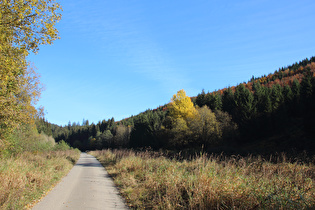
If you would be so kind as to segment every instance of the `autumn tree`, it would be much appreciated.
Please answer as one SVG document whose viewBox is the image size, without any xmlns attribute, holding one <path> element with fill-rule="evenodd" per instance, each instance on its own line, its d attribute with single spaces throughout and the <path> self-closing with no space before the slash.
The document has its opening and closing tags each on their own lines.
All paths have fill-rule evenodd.
<svg viewBox="0 0 315 210">
<path fill-rule="evenodd" d="M 221 134 L 219 126 L 219 123 L 217 122 L 215 114 L 206 106 L 201 107 L 203 108 L 197 108 L 197 113 L 194 118 L 192 118 L 188 121 L 188 125 L 191 131 L 191 133 L 195 135 L 194 137 L 195 141 L 197 140 L 199 144 L 201 144 L 207 146 L 214 143 L 220 138 Z"/>
<path fill-rule="evenodd" d="M 170 111 L 170 116 L 171 116 L 176 119 L 181 118 L 182 118 L 185 120 L 189 118 L 189 117 L 193 117 L 196 112 L 194 105 L 191 100 L 190 97 L 187 96 L 185 91 L 183 89 L 179 91 L 178 90 L 177 94 L 173 95 L 171 102 L 168 107 L 169 113 Z"/>
<path fill-rule="evenodd" d="M 52 44 L 58 37 L 58 31 L 55 27 L 55 25 L 61 18 L 61 13 L 60 15 L 61 6 L 53 0 L 2 0 L 0 3 L 1 12 L 0 13 L 0 24 L 1 40 L 1 44 L 7 45 L 8 48 L 16 48 L 21 54 L 26 55 L 31 51 L 36 53 L 38 50 L 40 45 L 45 44 Z"/>
<path fill-rule="evenodd" d="M 226 112 L 225 112 L 218 110 L 216 110 L 215 113 L 216 120 L 219 126 L 219 131 L 221 135 L 221 141 L 223 142 L 227 142 L 231 143 L 238 135 L 238 128 L 237 124 L 233 122 L 232 118 L 233 117 Z"/>
<path fill-rule="evenodd" d="M 172 128 L 170 133 L 173 138 L 170 140 L 169 145 L 174 148 L 179 148 L 186 147 L 190 144 L 192 143 L 192 133 L 189 127 L 188 126 L 187 121 L 186 121 L 182 118 L 176 118 L 173 122 L 173 128 Z M 191 119 L 193 119 L 192 117 Z"/>
<path fill-rule="evenodd" d="M 33 123 L 34 116 L 36 112 L 34 105 L 40 93 L 40 87 L 38 77 L 35 72 L 34 68 L 30 68 L 29 64 L 25 58 L 31 51 L 35 53 L 38 51 L 40 45 L 45 44 L 50 44 L 58 38 L 58 32 L 54 25 L 59 21 L 61 16 L 59 12 L 61 9 L 60 5 L 53 0 L 2 0 L 0 3 L 0 90 L 0 152 L 8 143 L 5 139 L 19 125 L 25 123 Z"/>
<path fill-rule="evenodd" d="M 191 100 L 186 94 L 184 90 L 179 90 L 177 94 L 173 96 L 171 104 L 169 105 L 170 115 L 173 119 L 173 123 L 172 128 L 173 139 L 170 143 L 173 147 L 177 147 L 198 146 L 203 145 L 208 146 L 214 143 L 219 139 L 221 134 L 220 132 L 219 123 L 217 122 L 215 114 L 206 105 L 200 108 L 199 107 L 195 108 Z M 214 102 L 216 99 L 214 94 L 214 96 Z"/>
<path fill-rule="evenodd" d="M 182 147 L 187 146 L 190 141 L 189 139 L 191 134 L 190 130 L 188 126 L 187 121 L 192 119 L 196 116 L 197 112 L 192 101 L 191 101 L 190 97 L 187 96 L 185 91 L 183 89 L 179 91 L 178 90 L 177 94 L 173 95 L 171 102 L 168 106 L 170 121 L 172 121 L 172 125 L 171 134 L 173 136 L 173 140 L 172 138 L 169 143 L 172 147 L 176 147 L 180 146 Z"/>
<path fill-rule="evenodd" d="M 121 147 L 127 147 L 129 143 L 130 135 L 131 130 L 130 127 L 122 125 L 120 125 L 116 127 L 116 134 L 114 138 L 115 144 L 116 146 Z"/>
</svg>

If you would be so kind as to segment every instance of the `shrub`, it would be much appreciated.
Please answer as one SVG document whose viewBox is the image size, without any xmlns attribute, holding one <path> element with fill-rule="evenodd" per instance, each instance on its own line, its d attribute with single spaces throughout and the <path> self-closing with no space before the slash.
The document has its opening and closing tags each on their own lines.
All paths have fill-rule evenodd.
<svg viewBox="0 0 315 210">
<path fill-rule="evenodd" d="M 63 140 L 59 141 L 54 147 L 54 150 L 58 150 L 65 151 L 70 149 L 71 147 Z"/>
</svg>

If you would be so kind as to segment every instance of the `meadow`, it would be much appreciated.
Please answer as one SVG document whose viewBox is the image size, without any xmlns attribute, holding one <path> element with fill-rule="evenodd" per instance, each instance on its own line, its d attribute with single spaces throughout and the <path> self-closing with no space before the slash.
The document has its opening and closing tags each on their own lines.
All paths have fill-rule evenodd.
<svg viewBox="0 0 315 210">
<path fill-rule="evenodd" d="M 35 151 L 31 152 L 27 151 L 21 153 L 10 157 L 0 158 L 0 209 L 29 209 L 44 196 L 48 193 L 50 189 L 57 184 L 60 179 L 68 173 L 80 156 L 80 151 L 72 149 L 73 150 L 59 151 Z"/>
<path fill-rule="evenodd" d="M 315 207 L 315 171 L 314 158 L 305 162 L 297 158 L 293 160 L 288 158 L 283 154 L 268 157 L 252 156 L 243 157 L 239 156 L 211 155 L 203 153 L 194 155 L 189 158 L 185 158 L 180 154 L 171 156 L 161 152 L 139 152 L 131 150 L 102 150 L 89 153 L 98 158 L 113 178 L 121 193 L 130 207 L 142 209 L 146 208 L 153 209 L 309 209 Z"/>
</svg>

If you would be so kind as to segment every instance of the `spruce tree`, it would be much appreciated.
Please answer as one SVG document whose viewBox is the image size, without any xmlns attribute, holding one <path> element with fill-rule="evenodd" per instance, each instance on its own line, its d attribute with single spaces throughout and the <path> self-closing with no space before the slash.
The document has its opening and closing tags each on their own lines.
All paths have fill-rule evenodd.
<svg viewBox="0 0 315 210">
<path fill-rule="evenodd" d="M 234 95 L 232 90 L 229 86 L 229 88 L 225 89 L 222 96 L 222 107 L 223 111 L 228 112 L 230 114 L 232 114 L 235 107 Z"/>
<path fill-rule="evenodd" d="M 203 89 L 201 93 L 197 95 L 196 102 L 196 104 L 200 107 L 204 106 L 206 104 L 205 101 L 205 97 L 206 95 L 204 89 Z"/>
</svg>

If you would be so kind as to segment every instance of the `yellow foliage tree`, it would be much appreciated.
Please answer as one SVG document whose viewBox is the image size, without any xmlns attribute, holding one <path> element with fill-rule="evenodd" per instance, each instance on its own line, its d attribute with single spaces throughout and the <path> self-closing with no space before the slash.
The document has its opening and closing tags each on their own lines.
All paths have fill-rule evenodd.
<svg viewBox="0 0 315 210">
<path fill-rule="evenodd" d="M 58 32 L 54 25 L 61 19 L 60 11 L 61 9 L 60 5 L 53 0 L 0 0 L 0 153 L 9 143 L 5 140 L 10 133 L 22 123 L 32 123 L 36 110 L 34 106 L 40 94 L 40 84 L 37 76 L 33 68 L 30 68 L 26 58 L 30 51 L 37 52 L 40 44 L 50 44 L 58 38 Z"/>
<path fill-rule="evenodd" d="M 183 147 L 188 146 L 191 142 L 195 145 L 198 144 L 208 146 L 215 143 L 216 141 L 220 139 L 221 133 L 220 127 L 215 115 L 207 106 L 200 108 L 199 107 L 195 108 L 190 98 L 186 94 L 184 90 L 180 90 L 172 97 L 171 102 L 168 107 L 170 117 L 173 118 L 172 129 L 173 135 L 174 137 L 169 144 L 175 147 Z"/>
<path fill-rule="evenodd" d="M 55 25 L 61 18 L 60 9 L 61 11 L 61 6 L 53 0 L 0 0 L 0 24 L 1 40 L 12 44 L 17 48 L 21 50 L 24 54 L 28 54 L 29 51 L 37 52 L 39 45 L 46 44 L 52 44 L 52 42 L 58 38 L 58 31 L 55 27 Z"/>
<path fill-rule="evenodd" d="M 196 110 L 190 98 L 190 97 L 187 96 L 185 91 L 183 89 L 179 91 L 178 90 L 177 94 L 173 95 L 171 102 L 168 107 L 169 113 L 170 111 L 170 116 L 176 119 L 178 118 L 182 118 L 185 120 L 186 120 L 191 117 L 192 117 L 196 114 Z"/>
<path fill-rule="evenodd" d="M 169 114 L 173 122 L 172 125 L 172 132 L 174 137 L 172 141 L 170 143 L 171 146 L 176 147 L 184 147 L 188 145 L 190 141 L 191 131 L 189 127 L 189 123 L 188 122 L 195 118 L 196 114 L 198 114 L 195 107 L 190 98 L 186 94 L 185 90 L 180 90 L 172 97 L 171 102 L 168 106 Z"/>
</svg>

